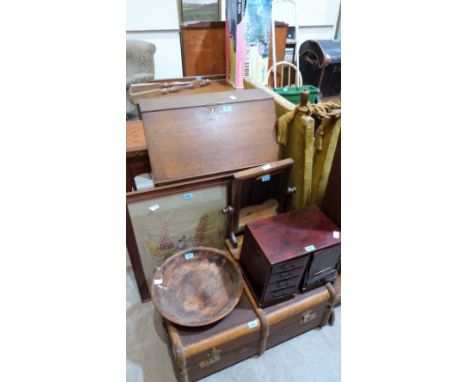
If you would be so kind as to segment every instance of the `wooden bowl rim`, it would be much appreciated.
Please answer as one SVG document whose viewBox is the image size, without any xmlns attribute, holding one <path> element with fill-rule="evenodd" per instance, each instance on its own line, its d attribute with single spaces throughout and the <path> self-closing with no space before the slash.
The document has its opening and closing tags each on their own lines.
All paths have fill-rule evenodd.
<svg viewBox="0 0 468 382">
<path fill-rule="evenodd" d="M 151 289 L 151 298 L 154 306 L 161 316 L 171 322 L 186 327 L 199 327 L 209 325 L 218 321 L 225 317 L 233 310 L 240 300 L 243 292 L 243 282 L 242 273 L 237 262 L 228 255 L 227 251 L 223 251 L 216 248 L 206 247 L 192 247 L 176 253 L 164 261 L 160 267 L 156 268 L 153 274 Z M 159 303 L 156 297 L 158 294 L 156 291 L 156 286 L 154 282 L 157 274 L 161 276 L 163 268 L 167 267 L 176 258 L 195 251 L 208 251 L 219 255 L 225 258 L 234 268 L 239 280 L 239 286 L 237 292 L 233 295 L 232 302 L 232 307 L 226 310 L 226 313 L 220 314 L 216 317 L 210 320 L 207 320 L 200 324 L 190 324 L 177 320 L 163 312 Z"/>
</svg>

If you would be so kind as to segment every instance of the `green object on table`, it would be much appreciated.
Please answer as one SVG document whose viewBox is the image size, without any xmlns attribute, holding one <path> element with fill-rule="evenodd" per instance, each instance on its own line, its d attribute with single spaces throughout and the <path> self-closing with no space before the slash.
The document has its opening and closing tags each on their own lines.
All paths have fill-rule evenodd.
<svg viewBox="0 0 468 382">
<path fill-rule="evenodd" d="M 287 86 L 273 89 L 274 91 L 296 105 L 300 104 L 300 96 L 302 92 L 306 90 L 310 91 L 309 102 L 312 103 L 316 103 L 316 97 L 320 89 L 311 85 L 305 85 L 303 86 Z"/>
</svg>

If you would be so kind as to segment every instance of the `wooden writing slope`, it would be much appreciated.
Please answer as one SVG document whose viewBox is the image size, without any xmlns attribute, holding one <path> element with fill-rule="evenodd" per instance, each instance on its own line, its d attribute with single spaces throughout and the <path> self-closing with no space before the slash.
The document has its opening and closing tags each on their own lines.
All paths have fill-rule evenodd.
<svg viewBox="0 0 468 382">
<path fill-rule="evenodd" d="M 268 163 L 279 159 L 279 147 L 275 140 L 275 127 L 276 117 L 273 97 L 260 89 L 252 89 L 170 97 L 162 97 L 141 100 L 140 107 L 152 170 L 155 184 L 234 171 Z"/>
</svg>

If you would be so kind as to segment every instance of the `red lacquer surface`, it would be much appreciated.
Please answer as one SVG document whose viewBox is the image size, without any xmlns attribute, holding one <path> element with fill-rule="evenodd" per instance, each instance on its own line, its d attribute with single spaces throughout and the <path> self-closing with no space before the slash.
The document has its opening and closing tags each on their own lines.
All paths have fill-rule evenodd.
<svg viewBox="0 0 468 382">
<path fill-rule="evenodd" d="M 272 265 L 295 258 L 299 255 L 329 247 L 341 243 L 340 234 L 334 236 L 334 231 L 340 232 L 340 230 L 328 217 L 315 206 L 311 206 L 304 209 L 292 211 L 268 218 L 249 223 L 248 226 L 264 254 L 269 260 Z M 305 249 L 313 245 L 315 249 Z"/>
</svg>

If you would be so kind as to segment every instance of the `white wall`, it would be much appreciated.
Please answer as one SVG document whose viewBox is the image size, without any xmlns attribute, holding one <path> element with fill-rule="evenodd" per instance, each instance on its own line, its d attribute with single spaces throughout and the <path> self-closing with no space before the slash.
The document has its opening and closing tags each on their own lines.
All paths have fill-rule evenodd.
<svg viewBox="0 0 468 382">
<path fill-rule="evenodd" d="M 127 0 L 127 16 L 126 25 L 127 33 L 126 38 L 152 42 L 156 46 L 155 61 L 155 79 L 182 77 L 182 64 L 179 27 L 178 0 Z"/>
<path fill-rule="evenodd" d="M 153 31 L 131 32 L 127 32 L 127 39 L 148 41 L 152 43 L 156 46 L 155 61 L 155 78 L 157 79 L 182 77 L 183 74 L 182 61 L 180 39 L 180 34 L 178 30 L 173 31 Z"/>
<path fill-rule="evenodd" d="M 288 2 L 279 3 L 274 5 L 273 12 L 273 17 L 278 21 L 282 21 L 287 23 L 291 26 L 297 23 L 299 30 L 299 46 L 304 41 L 310 39 L 333 39 L 339 11 L 340 0 L 296 0 L 296 15 L 294 6 Z"/>
<path fill-rule="evenodd" d="M 126 4 L 127 18 L 127 31 L 134 31 L 167 30 L 175 30 L 179 28 L 178 4 L 178 0 L 127 0 Z"/>
<path fill-rule="evenodd" d="M 155 62 L 155 78 L 159 79 L 166 78 L 175 78 L 183 76 L 182 65 L 179 23 L 179 0 L 127 0 L 127 39 L 138 39 L 152 42 L 156 45 Z M 334 39 L 340 3 L 340 0 L 296 0 L 297 8 L 297 21 L 299 28 L 299 44 L 308 39 Z M 288 2 L 274 5 L 275 20 L 287 22 L 290 26 L 294 24 L 294 9 Z M 225 19 L 225 0 L 221 0 L 222 20 Z"/>
</svg>

